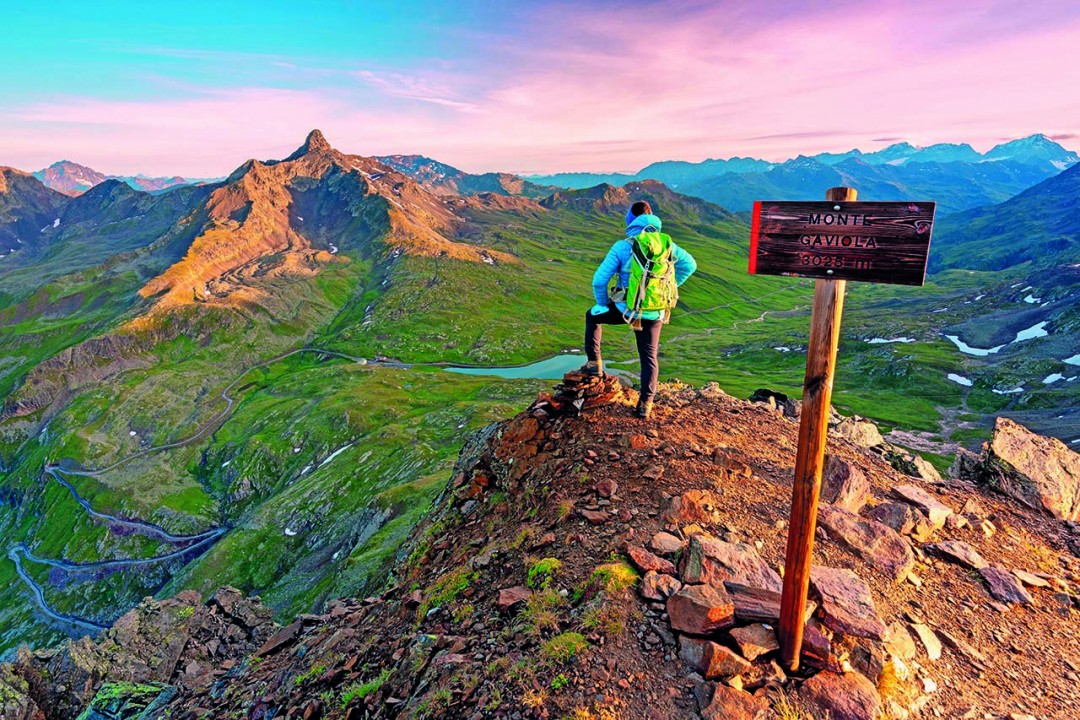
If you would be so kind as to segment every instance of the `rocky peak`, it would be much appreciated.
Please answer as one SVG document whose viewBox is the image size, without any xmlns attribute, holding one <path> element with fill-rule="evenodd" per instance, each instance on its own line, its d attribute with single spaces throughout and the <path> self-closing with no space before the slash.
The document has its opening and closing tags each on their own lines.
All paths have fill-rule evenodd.
<svg viewBox="0 0 1080 720">
<path fill-rule="evenodd" d="M 313 129 L 308 135 L 303 144 L 292 154 L 285 161 L 290 161 L 298 159 L 311 153 L 330 152 L 334 150 L 319 129 Z"/>
</svg>

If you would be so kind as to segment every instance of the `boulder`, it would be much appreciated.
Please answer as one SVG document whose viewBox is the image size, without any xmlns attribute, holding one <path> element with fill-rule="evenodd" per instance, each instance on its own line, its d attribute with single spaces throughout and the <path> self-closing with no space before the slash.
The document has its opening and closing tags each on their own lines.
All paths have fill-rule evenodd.
<svg viewBox="0 0 1080 720">
<path fill-rule="evenodd" d="M 978 569 L 987 584 L 992 595 L 1000 602 L 1030 604 L 1033 599 L 1016 577 L 1003 568 L 996 566 L 987 566 Z"/>
<path fill-rule="evenodd" d="M 819 523 L 828 533 L 830 538 L 837 539 L 870 564 L 895 581 L 903 580 L 913 567 L 915 560 L 910 544 L 895 531 L 889 527 L 876 521 L 864 519 L 839 507 L 823 504 L 819 510 Z"/>
<path fill-rule="evenodd" d="M 870 484 L 862 470 L 849 461 L 831 454 L 826 455 L 822 473 L 821 500 L 857 514 L 865 504 Z"/>
<path fill-rule="evenodd" d="M 87 708 L 79 716 L 79 720 L 145 720 L 158 717 L 178 691 L 175 687 L 156 682 L 141 684 L 121 682 L 103 684 Z"/>
<path fill-rule="evenodd" d="M 733 629 L 728 632 L 738 645 L 741 652 L 746 659 L 752 662 L 760 656 L 779 649 L 775 628 L 762 624 L 754 624 Z"/>
<path fill-rule="evenodd" d="M 917 648 L 910 634 L 903 623 L 895 621 L 888 626 L 886 636 L 884 640 L 885 649 L 893 656 L 905 661 L 913 660 L 917 652 Z"/>
<path fill-rule="evenodd" d="M 653 551 L 662 555 L 666 555 L 675 554 L 681 551 L 685 545 L 684 541 L 669 533 L 661 531 L 655 534 L 649 542 L 649 546 Z"/>
<path fill-rule="evenodd" d="M 724 585 L 732 600 L 735 610 L 735 618 L 740 622 L 762 622 L 775 624 L 779 621 L 780 613 L 781 593 L 727 581 Z M 817 604 L 808 598 L 804 615 L 804 620 L 808 620 L 817 609 Z"/>
<path fill-rule="evenodd" d="M 922 510 L 926 515 L 936 530 L 944 527 L 947 517 L 953 513 L 952 509 L 935 499 L 931 494 L 919 487 L 912 485 L 902 485 L 893 489 L 893 494 L 901 500 Z"/>
<path fill-rule="evenodd" d="M 708 679 L 738 675 L 748 671 L 752 664 L 728 648 L 710 640 L 686 636 L 679 636 L 679 657 L 692 668 Z"/>
<path fill-rule="evenodd" d="M 824 625 L 833 631 L 858 637 L 865 637 L 880 640 L 884 638 L 886 629 L 876 612 L 869 587 L 863 580 L 850 570 L 814 565 L 811 569 L 810 583 L 820 597 Z"/>
<path fill-rule="evenodd" d="M 872 519 L 885 525 L 902 535 L 911 534 L 922 514 L 908 504 L 899 502 L 887 502 L 874 507 L 870 510 L 869 515 Z"/>
<path fill-rule="evenodd" d="M 883 437 L 877 427 L 871 422 L 857 416 L 842 418 L 830 431 L 830 436 L 844 439 L 856 445 L 866 448 L 875 447 L 881 445 L 885 442 Z"/>
<path fill-rule="evenodd" d="M 847 673 L 821 672 L 807 680 L 799 690 L 799 697 L 812 711 L 816 711 L 815 717 L 827 717 L 831 720 L 875 720 L 882 702 L 873 682 L 856 672 Z"/>
<path fill-rule="evenodd" d="M 500 612 L 508 612 L 517 605 L 528 600 L 531 596 L 532 592 L 529 588 L 522 586 L 514 586 L 516 587 L 507 588 L 500 590 L 497 601 L 497 607 Z"/>
<path fill-rule="evenodd" d="M 0 718 L 7 720 L 41 720 L 45 717 L 34 701 L 30 696 L 30 689 L 26 680 L 15 673 L 13 667 L 9 664 L 0 664 Z"/>
<path fill-rule="evenodd" d="M 986 567 L 990 564 L 967 542 L 955 541 L 945 541 L 931 544 L 926 547 L 952 561 L 974 570 L 978 570 Z"/>
<path fill-rule="evenodd" d="M 742 690 L 722 685 L 716 685 L 707 704 L 703 703 L 701 714 L 704 720 L 766 720 L 773 717 L 769 702 L 765 698 L 752 695 Z"/>
<path fill-rule="evenodd" d="M 934 661 L 940 659 L 942 652 L 942 645 L 940 640 L 934 631 L 928 626 L 922 623 L 912 623 L 910 626 L 915 633 L 919 638 L 923 645 L 929 660 Z"/>
<path fill-rule="evenodd" d="M 657 556 L 641 547 L 630 544 L 626 544 L 626 552 L 632 562 L 637 568 L 643 572 L 653 571 L 671 575 L 676 573 L 675 566 L 668 560 Z"/>
<path fill-rule="evenodd" d="M 700 534 L 692 536 L 682 563 L 681 574 L 683 581 L 689 583 L 703 583 L 721 587 L 726 580 L 749 586 L 780 592 L 783 584 L 779 574 L 760 557 L 752 546 L 741 543 L 730 543 Z"/>
<path fill-rule="evenodd" d="M 981 466 L 982 479 L 990 482 L 996 489 L 1021 501 L 1030 507 L 1044 510 L 1061 520 L 1080 521 L 1080 454 L 1074 452 L 1059 440 L 1038 435 L 1009 419 L 998 417 L 991 441 L 984 448 L 984 456 Z"/>
<path fill-rule="evenodd" d="M 673 576 L 649 570 L 644 576 L 640 588 L 640 593 L 644 598 L 655 601 L 663 601 L 678 592 L 683 584 Z"/>
<path fill-rule="evenodd" d="M 688 524 L 710 524 L 720 522 L 721 518 L 719 508 L 723 506 L 722 502 L 711 490 L 690 490 L 672 499 L 670 506 L 663 514 L 662 519 L 670 529 L 676 529 Z"/>
<path fill-rule="evenodd" d="M 723 587 L 714 587 L 707 585 L 689 585 L 682 588 L 667 600 L 667 609 L 672 628 L 678 631 L 698 635 L 705 635 L 734 624 L 734 606 L 729 595 Z"/>
</svg>

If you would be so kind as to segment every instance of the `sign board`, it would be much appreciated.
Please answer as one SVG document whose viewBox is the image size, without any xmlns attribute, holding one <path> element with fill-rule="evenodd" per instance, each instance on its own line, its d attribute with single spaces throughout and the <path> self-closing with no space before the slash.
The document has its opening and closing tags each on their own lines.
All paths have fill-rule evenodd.
<svg viewBox="0 0 1080 720">
<path fill-rule="evenodd" d="M 910 285 L 923 285 L 924 281 L 936 204 L 932 202 L 902 202 L 758 201 L 753 206 L 749 273 Z"/>
</svg>

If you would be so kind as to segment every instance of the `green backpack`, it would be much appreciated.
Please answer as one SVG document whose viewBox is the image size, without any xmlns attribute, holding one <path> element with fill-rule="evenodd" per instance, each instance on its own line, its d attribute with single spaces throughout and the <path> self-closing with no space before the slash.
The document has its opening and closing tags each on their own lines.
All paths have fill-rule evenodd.
<svg viewBox="0 0 1080 720">
<path fill-rule="evenodd" d="M 632 247 L 632 257 L 626 299 L 628 317 L 639 317 L 641 312 L 663 312 L 665 322 L 671 309 L 678 303 L 678 291 L 675 279 L 673 256 L 673 243 L 669 235 L 649 228 L 633 238 L 627 238 Z"/>
</svg>

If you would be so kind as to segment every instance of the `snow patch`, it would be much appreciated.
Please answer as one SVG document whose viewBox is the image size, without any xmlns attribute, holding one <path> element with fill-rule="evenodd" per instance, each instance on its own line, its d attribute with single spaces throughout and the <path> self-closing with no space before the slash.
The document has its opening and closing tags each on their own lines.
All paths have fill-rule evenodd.
<svg viewBox="0 0 1080 720">
<path fill-rule="evenodd" d="M 129 436 L 133 437 L 137 436 L 137 432 L 133 430 L 131 431 L 129 431 Z"/>
<path fill-rule="evenodd" d="M 1016 394 L 1024 392 L 1024 388 L 1022 386 L 1007 390 L 1001 390 L 993 389 L 992 392 L 999 395 L 1005 395 Z"/>
<path fill-rule="evenodd" d="M 1057 381 L 1065 379 L 1064 375 L 1057 373 L 1053 373 L 1042 380 L 1042 383 L 1046 385 L 1052 384 Z"/>
<path fill-rule="evenodd" d="M 870 344 L 901 343 L 911 343 L 917 341 L 913 338 L 905 337 L 899 337 L 890 339 L 880 338 L 873 338 L 867 341 Z"/>
<path fill-rule="evenodd" d="M 784 353 L 791 352 L 791 348 L 784 346 L 778 346 L 773 348 L 775 350 L 779 352 Z"/>
<path fill-rule="evenodd" d="M 1048 322 L 1047 320 L 1017 333 L 1016 337 L 1013 342 L 1019 342 L 1040 337 L 1046 337 L 1049 333 L 1044 329 Z"/>
<path fill-rule="evenodd" d="M 955 344 L 961 352 L 975 356 L 985 356 L 998 353 L 1006 345 L 1000 345 L 992 348 L 986 349 L 972 347 L 960 340 L 958 336 L 954 335 L 945 335 L 945 337 Z"/>
<path fill-rule="evenodd" d="M 1065 359 L 1063 362 L 1067 364 L 1080 366 L 1080 353 L 1073 356 Z"/>
<path fill-rule="evenodd" d="M 1041 298 L 1037 298 L 1030 294 L 1023 299 L 1024 302 L 1031 304 L 1036 304 L 1041 302 Z"/>
<path fill-rule="evenodd" d="M 53 223 L 51 227 L 56 228 L 60 226 L 61 222 L 60 218 L 56 218 Z"/>
<path fill-rule="evenodd" d="M 946 378 L 958 384 L 969 387 L 973 385 L 973 381 L 969 379 L 954 373 L 949 373 Z"/>
<path fill-rule="evenodd" d="M 291 530 L 291 528 L 286 527 L 284 531 L 284 534 L 289 537 L 292 537 L 297 535 L 296 531 Z"/>
<path fill-rule="evenodd" d="M 352 446 L 355 443 L 348 443 L 335 451 L 319 464 L 319 468 L 323 467 L 330 462 L 340 454 Z"/>
</svg>

